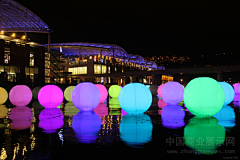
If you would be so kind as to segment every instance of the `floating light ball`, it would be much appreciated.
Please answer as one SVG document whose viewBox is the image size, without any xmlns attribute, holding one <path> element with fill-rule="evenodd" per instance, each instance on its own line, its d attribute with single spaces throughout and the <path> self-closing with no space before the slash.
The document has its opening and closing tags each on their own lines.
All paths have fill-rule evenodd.
<svg viewBox="0 0 240 160">
<path fill-rule="evenodd" d="M 135 115 L 131 115 L 127 114 L 128 115 L 123 116 L 120 125 L 119 124 L 120 137 L 128 146 L 135 147 L 140 147 L 146 143 L 148 143 L 152 138 L 152 134 L 153 126 L 151 120 L 149 116 L 144 114 Z"/>
<path fill-rule="evenodd" d="M 151 85 L 149 88 L 151 92 L 152 96 L 156 96 L 158 93 L 158 86 L 156 85 Z"/>
<path fill-rule="evenodd" d="M 72 92 L 75 87 L 76 86 L 68 86 L 64 91 L 64 96 L 67 101 L 71 102 L 72 100 Z"/>
<path fill-rule="evenodd" d="M 235 93 L 238 94 L 240 93 L 239 89 L 240 83 L 234 83 L 233 85 Z"/>
<path fill-rule="evenodd" d="M 28 86 L 24 85 L 17 85 L 15 86 L 10 90 L 9 95 L 9 99 L 12 104 L 16 106 L 25 106 L 29 104 L 31 102 L 32 98 L 32 94 L 31 90 Z"/>
<path fill-rule="evenodd" d="M 64 124 L 63 119 L 64 117 L 61 110 L 59 108 L 55 108 L 45 107 L 47 108 L 43 109 L 39 116 L 39 124 L 38 126 L 43 129 L 43 132 L 49 133 L 53 133 L 57 131 L 57 129 L 60 129 Z"/>
<path fill-rule="evenodd" d="M 38 94 L 40 90 L 42 87 L 38 86 L 36 87 L 32 90 L 32 94 L 34 99 L 38 99 Z"/>
<path fill-rule="evenodd" d="M 107 99 L 108 93 L 108 92 L 105 86 L 101 84 L 95 84 L 98 89 L 99 89 L 101 97 L 100 95 L 100 103 L 102 103 Z"/>
<path fill-rule="evenodd" d="M 229 106 L 225 105 L 227 106 L 223 106 L 222 109 L 216 114 L 212 116 L 214 117 L 219 121 L 218 124 L 226 128 L 230 128 L 235 126 L 236 125 L 235 114 L 234 109 Z"/>
<path fill-rule="evenodd" d="M 101 127 L 101 119 L 99 115 L 98 115 L 93 111 L 80 111 L 77 115 L 73 116 L 72 129 L 73 127 L 74 131 L 76 134 L 75 136 L 78 138 L 79 142 L 84 143 L 94 143 L 96 140 L 98 136 L 98 132 L 100 131 Z"/>
<path fill-rule="evenodd" d="M 7 100 L 8 98 L 8 93 L 7 92 L 4 88 L 0 87 L 0 104 L 4 104 Z"/>
<path fill-rule="evenodd" d="M 20 106 L 12 108 L 10 112 L 9 119 L 11 120 L 10 127 L 11 129 L 20 130 L 26 129 L 30 128 L 32 124 L 31 121 L 33 117 L 32 116 L 32 111 L 29 107 L 23 106 Z"/>
<path fill-rule="evenodd" d="M 109 92 L 109 95 L 113 98 L 118 98 L 120 92 L 122 88 L 120 86 L 116 85 L 111 85 L 108 92 Z"/>
<path fill-rule="evenodd" d="M 42 87 L 39 92 L 38 94 L 38 98 L 39 102 L 43 107 L 48 108 L 55 108 L 59 106 L 63 102 L 63 98 L 64 98 L 62 90 L 57 86 L 55 85 L 47 85 L 43 87 Z"/>
<path fill-rule="evenodd" d="M 193 149 L 198 153 L 200 153 L 210 155 L 216 153 L 217 153 L 217 149 L 220 145 L 224 143 L 225 139 L 225 128 L 217 124 L 218 122 L 215 118 L 211 117 L 207 118 L 203 118 L 193 117 L 190 121 L 188 125 L 184 128 L 184 141 L 186 145 L 187 146 Z"/>
<path fill-rule="evenodd" d="M 170 82 L 165 83 L 161 90 L 161 96 L 164 102 L 166 102 L 168 104 L 172 105 L 176 105 L 180 103 L 183 99 L 183 97 L 184 89 L 180 83 L 174 81 L 170 81 Z"/>
<path fill-rule="evenodd" d="M 186 108 L 193 114 L 197 116 L 204 117 L 212 116 L 213 115 L 220 111 L 223 106 L 225 97 L 224 92 L 220 84 L 215 80 L 211 78 L 207 77 L 200 77 L 192 80 L 188 83 L 185 89 L 184 94 L 184 100 Z"/>
<path fill-rule="evenodd" d="M 223 89 L 225 96 L 224 105 L 226 105 L 232 102 L 234 98 L 235 95 L 233 87 L 228 83 L 226 82 L 219 82 L 219 83 Z"/>
<path fill-rule="evenodd" d="M 75 107 L 82 111 L 88 111 L 92 110 L 97 107 L 100 101 L 100 92 L 99 90 L 93 83 L 89 82 L 81 82 L 83 83 L 79 83 L 74 89 L 72 93 L 72 101 Z"/>
<path fill-rule="evenodd" d="M 164 84 L 162 84 L 158 87 L 158 91 L 157 91 L 160 98 L 161 96 L 161 90 Z"/>
<path fill-rule="evenodd" d="M 164 127 L 172 129 L 177 129 L 182 127 L 185 126 L 184 118 L 185 116 L 185 112 L 181 106 L 177 105 L 168 105 L 164 107 L 163 108 L 161 114 L 163 128 Z"/>
<path fill-rule="evenodd" d="M 76 108 L 72 102 L 69 102 L 65 104 L 64 111 L 64 116 L 73 116 L 77 114 L 80 110 Z"/>
<path fill-rule="evenodd" d="M 120 105 L 123 110 L 130 114 L 141 114 L 148 110 L 151 105 L 152 101 L 152 95 L 149 89 L 144 86 L 143 84 L 139 83 L 132 83 L 128 84 L 120 91 L 118 99 Z"/>
</svg>

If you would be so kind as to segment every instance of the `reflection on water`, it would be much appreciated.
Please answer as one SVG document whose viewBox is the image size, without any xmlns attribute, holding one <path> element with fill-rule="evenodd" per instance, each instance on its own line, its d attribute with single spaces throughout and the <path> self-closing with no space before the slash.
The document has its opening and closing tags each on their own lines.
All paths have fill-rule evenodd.
<svg viewBox="0 0 240 160">
<path fill-rule="evenodd" d="M 73 116 L 72 129 L 73 127 L 74 131 L 76 134 L 75 136 L 78 138 L 79 142 L 84 143 L 93 143 L 95 142 L 97 137 L 98 137 L 98 132 L 100 131 L 101 127 L 101 120 L 100 116 L 95 113 L 97 112 L 91 111 L 79 111 L 77 115 Z"/>
<path fill-rule="evenodd" d="M 229 106 L 225 106 L 214 116 L 215 118 L 200 119 L 190 114 L 184 107 L 177 105 L 174 106 L 168 105 L 160 99 L 158 102 L 155 97 L 149 111 L 135 116 L 127 114 L 123 109 L 119 108 L 113 109 L 109 108 L 110 104 L 101 103 L 92 111 L 86 112 L 80 111 L 70 102 L 61 104 L 61 108 L 44 108 L 38 101 L 34 100 L 27 106 L 20 107 L 4 105 L 0 105 L 0 132 L 2 135 L 0 138 L 0 146 L 2 146 L 1 158 L 7 155 L 7 159 L 25 159 L 21 156 L 26 156 L 26 159 L 37 159 L 35 155 L 40 155 L 40 150 L 44 150 L 45 159 L 52 159 L 48 157 L 55 146 L 61 148 L 59 152 L 68 149 L 68 147 L 75 147 L 75 150 L 87 150 L 92 147 L 91 153 L 95 153 L 94 151 L 100 148 L 104 154 L 114 150 L 114 146 L 117 153 L 125 149 L 131 151 L 135 150 L 141 154 L 145 149 L 149 151 L 147 155 L 160 152 L 164 155 L 173 155 L 172 153 L 168 153 L 166 147 L 168 147 L 166 141 L 168 136 L 170 135 L 184 138 L 185 142 L 182 148 L 178 147 L 176 148 L 172 145 L 168 150 L 178 150 L 184 149 L 203 153 L 204 154 L 218 155 L 215 151 L 224 150 L 229 150 L 230 145 L 226 146 L 222 145 L 227 137 L 235 137 L 239 136 L 239 125 L 237 125 L 239 117 L 239 103 L 232 102 Z M 233 151 L 238 152 L 239 145 L 236 141 L 235 146 L 231 146 Z M 165 149 L 157 149 L 152 153 L 152 149 L 156 148 L 156 143 L 159 148 L 165 148 Z M 68 155 L 67 151 L 61 153 Z M 198 145 L 201 141 L 205 143 Z M 205 145 L 211 142 L 212 145 Z M 186 156 L 191 156 L 188 152 Z M 172 143 L 176 144 L 176 140 Z M 175 154 L 179 156 L 183 154 Z M 132 159 L 137 158 L 133 156 Z"/>
<path fill-rule="evenodd" d="M 172 129 L 175 129 L 185 126 L 184 118 L 185 116 L 185 112 L 181 106 L 177 105 L 167 105 L 162 108 L 161 116 L 162 118 L 162 123 L 164 127 Z"/>
<path fill-rule="evenodd" d="M 43 129 L 44 132 L 47 133 L 51 133 L 56 132 L 56 130 L 62 127 L 64 123 L 63 120 L 64 117 L 60 109 L 58 108 L 46 108 L 44 109 L 43 109 L 39 116 L 39 124 L 38 126 Z"/>
<path fill-rule="evenodd" d="M 195 150 L 199 153 L 208 154 L 212 154 L 217 153 L 216 149 L 224 143 L 225 139 L 225 132 L 224 127 L 221 126 L 216 123 L 218 123 L 217 119 L 213 117 L 207 118 L 203 118 L 193 117 L 185 128 L 184 131 L 184 141 L 187 146 Z"/>
<path fill-rule="evenodd" d="M 152 132 L 153 126 L 150 117 L 147 115 L 145 114 L 133 115 L 126 114 L 128 115 L 123 116 L 119 127 L 120 133 L 120 138 L 128 145 L 134 147 L 139 147 L 145 143 L 151 141 L 152 136 Z"/>
</svg>

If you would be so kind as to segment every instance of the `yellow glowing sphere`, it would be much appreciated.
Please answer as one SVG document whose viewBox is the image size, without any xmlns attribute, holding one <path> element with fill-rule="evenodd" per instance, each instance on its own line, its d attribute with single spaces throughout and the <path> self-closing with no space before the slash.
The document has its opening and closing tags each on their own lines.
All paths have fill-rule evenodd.
<svg viewBox="0 0 240 160">
<path fill-rule="evenodd" d="M 7 92 L 4 88 L 0 87 L 0 104 L 4 104 L 7 100 L 8 98 L 8 93 Z"/>
<path fill-rule="evenodd" d="M 67 101 L 72 102 L 72 92 L 75 87 L 76 86 L 70 86 L 66 88 L 64 92 L 64 96 Z"/>
<path fill-rule="evenodd" d="M 108 92 L 109 92 L 109 95 L 113 98 L 117 98 L 118 97 L 121 90 L 121 87 L 117 85 L 111 85 Z"/>
</svg>

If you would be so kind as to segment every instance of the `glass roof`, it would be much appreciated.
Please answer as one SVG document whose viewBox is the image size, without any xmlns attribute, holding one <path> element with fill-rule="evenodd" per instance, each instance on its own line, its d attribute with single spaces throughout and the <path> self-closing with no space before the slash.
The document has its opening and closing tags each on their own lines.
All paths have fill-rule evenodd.
<svg viewBox="0 0 240 160">
<path fill-rule="evenodd" d="M 12 0 L 0 0 L 0 30 L 4 30 L 6 32 L 39 32 L 46 33 L 50 32 L 50 29 L 48 25 L 35 14 L 27 8 L 20 4 Z"/>
</svg>

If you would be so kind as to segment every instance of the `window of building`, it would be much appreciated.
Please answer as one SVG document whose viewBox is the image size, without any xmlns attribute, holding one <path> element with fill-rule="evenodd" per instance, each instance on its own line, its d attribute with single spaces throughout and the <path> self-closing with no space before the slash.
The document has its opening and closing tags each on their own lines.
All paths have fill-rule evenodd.
<svg viewBox="0 0 240 160">
<path fill-rule="evenodd" d="M 101 64 L 94 64 L 94 74 L 101 74 Z"/>
<path fill-rule="evenodd" d="M 117 72 L 117 67 L 115 67 L 115 72 Z"/>
<path fill-rule="evenodd" d="M 29 66 L 34 66 L 34 52 L 30 52 L 30 59 Z"/>
<path fill-rule="evenodd" d="M 16 82 L 16 74 L 15 73 L 13 74 L 7 74 L 7 78 L 8 82 Z"/>
<path fill-rule="evenodd" d="M 73 75 L 87 74 L 87 67 L 76 67 L 72 68 L 68 68 L 68 70 L 70 73 L 71 71 Z"/>
<path fill-rule="evenodd" d="M 107 69 L 106 65 L 102 65 L 102 74 L 106 74 L 107 73 Z"/>
<path fill-rule="evenodd" d="M 4 62 L 5 64 L 9 64 L 10 62 L 10 48 L 5 48 L 4 51 Z"/>
</svg>

